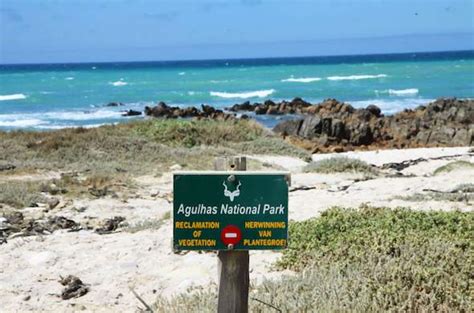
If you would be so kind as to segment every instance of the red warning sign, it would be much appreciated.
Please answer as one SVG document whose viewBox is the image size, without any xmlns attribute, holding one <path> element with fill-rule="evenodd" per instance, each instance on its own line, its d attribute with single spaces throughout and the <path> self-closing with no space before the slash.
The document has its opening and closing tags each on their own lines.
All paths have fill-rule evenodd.
<svg viewBox="0 0 474 313">
<path fill-rule="evenodd" d="M 230 244 L 235 245 L 240 242 L 241 238 L 241 231 L 237 226 L 231 225 L 227 225 L 229 226 L 224 227 L 221 232 L 221 238 L 222 242 L 226 245 Z"/>
</svg>

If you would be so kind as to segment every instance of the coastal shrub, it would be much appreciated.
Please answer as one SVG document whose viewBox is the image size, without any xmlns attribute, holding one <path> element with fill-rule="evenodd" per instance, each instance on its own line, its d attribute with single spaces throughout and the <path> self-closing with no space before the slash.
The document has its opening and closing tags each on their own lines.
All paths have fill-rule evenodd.
<svg viewBox="0 0 474 313">
<path fill-rule="evenodd" d="M 474 170 L 474 163 L 468 161 L 464 161 L 460 160 L 461 161 L 457 161 L 451 162 L 447 164 L 436 169 L 433 174 L 436 175 L 443 173 L 452 172 L 450 171 L 461 169 L 467 169 Z"/>
<path fill-rule="evenodd" d="M 353 159 L 346 157 L 333 157 L 309 163 L 304 169 L 304 172 L 329 173 L 335 173 L 350 172 L 363 173 L 374 174 L 377 172 L 375 168 L 367 163 L 363 161 L 357 159 Z"/>
<path fill-rule="evenodd" d="M 41 183 L 34 181 L 19 181 L 12 180 L 0 183 L 0 204 L 6 204 L 12 207 L 19 209 L 27 207 L 34 203 L 45 202 L 46 198 L 41 194 Z"/>
<path fill-rule="evenodd" d="M 270 136 L 264 128 L 252 121 L 210 121 L 170 120 L 154 119 L 145 121 L 138 121 L 116 125 L 108 125 L 89 129 L 81 128 L 42 132 L 17 131 L 7 132 L 0 132 L 0 160 L 13 164 L 17 167 L 16 171 L 36 170 L 43 169 L 48 170 L 75 171 L 114 176 L 118 173 L 145 174 L 167 171 L 172 164 L 186 164 L 189 169 L 211 169 L 214 157 L 223 155 L 252 154 L 289 154 L 297 157 L 303 155 L 300 149 L 285 143 L 280 139 Z M 270 151 L 270 145 L 278 145 L 286 149 L 274 149 Z M 268 143 L 264 144 L 268 138 Z"/>
<path fill-rule="evenodd" d="M 177 146 L 192 147 L 201 145 L 210 146 L 219 145 L 224 146 L 230 143 L 251 141 L 256 139 L 263 135 L 264 129 L 254 121 L 226 121 L 228 122 L 209 120 L 176 120 L 171 119 L 167 120 L 155 120 L 137 124 L 135 131 L 142 136 L 145 136 L 163 144 L 170 146 Z"/>
<path fill-rule="evenodd" d="M 250 301 L 250 312 L 276 312 L 269 304 L 284 312 L 371 312 L 392 311 L 431 312 L 435 311 L 452 312 L 471 312 L 474 308 L 471 296 L 474 251 L 473 242 L 474 213 L 453 211 L 449 212 L 425 212 L 402 209 L 362 207 L 358 209 L 331 208 L 319 217 L 300 222 L 291 222 L 289 229 L 289 247 L 274 267 L 278 269 L 290 269 L 296 271 L 295 275 L 284 276 L 280 279 L 266 281 L 251 288 Z M 155 305 L 156 311 L 179 312 L 214 312 L 217 304 L 215 287 L 200 287 L 196 293 L 190 292 L 170 298 L 159 297 Z"/>
</svg>

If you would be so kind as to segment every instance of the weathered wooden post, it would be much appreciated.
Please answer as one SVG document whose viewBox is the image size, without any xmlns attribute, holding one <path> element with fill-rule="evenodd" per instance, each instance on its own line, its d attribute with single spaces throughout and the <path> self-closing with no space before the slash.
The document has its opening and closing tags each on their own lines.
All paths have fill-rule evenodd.
<svg viewBox="0 0 474 313">
<path fill-rule="evenodd" d="M 218 313 L 248 313 L 249 275 L 249 250 L 279 250 L 287 247 L 288 229 L 288 183 L 289 173 L 278 171 L 256 172 L 246 171 L 246 157 L 234 157 L 232 158 L 219 158 L 215 160 L 215 171 L 191 171 L 173 172 L 173 247 L 174 251 L 189 250 L 197 250 L 218 251 L 218 274 L 219 286 Z"/>
<path fill-rule="evenodd" d="M 218 278 L 219 282 L 218 297 L 218 313 L 248 313 L 249 275 L 249 251 L 230 251 L 218 251 Z M 246 171 L 246 157 L 216 158 L 214 166 L 215 170 Z"/>
</svg>

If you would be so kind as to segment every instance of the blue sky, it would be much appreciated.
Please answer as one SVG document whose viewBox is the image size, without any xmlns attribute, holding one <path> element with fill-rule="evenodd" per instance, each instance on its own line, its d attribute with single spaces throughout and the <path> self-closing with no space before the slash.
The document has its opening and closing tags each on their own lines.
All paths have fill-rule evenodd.
<svg viewBox="0 0 474 313">
<path fill-rule="evenodd" d="M 77 62 L 108 61 L 204 59 L 353 54 L 474 49 L 474 9 L 472 0 L 317 0 L 309 1 L 287 0 L 196 0 L 192 1 L 176 0 L 171 1 L 149 0 L 0 0 L 0 63 Z"/>
</svg>

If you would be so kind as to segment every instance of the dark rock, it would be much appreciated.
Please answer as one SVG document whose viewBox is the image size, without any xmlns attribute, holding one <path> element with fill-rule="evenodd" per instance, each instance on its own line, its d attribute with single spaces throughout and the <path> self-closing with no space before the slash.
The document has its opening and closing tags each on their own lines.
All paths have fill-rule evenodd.
<svg viewBox="0 0 474 313">
<path fill-rule="evenodd" d="M 370 145 L 373 141 L 373 135 L 370 126 L 367 124 L 363 124 L 357 129 L 356 129 L 352 136 L 350 141 L 353 145 L 357 146 L 362 145 Z"/>
<path fill-rule="evenodd" d="M 255 114 L 259 115 L 266 114 L 268 110 L 268 108 L 263 105 L 259 105 L 255 107 Z"/>
<path fill-rule="evenodd" d="M 299 133 L 298 133 L 301 137 L 310 139 L 315 137 L 321 134 L 322 132 L 322 119 L 317 115 L 313 116 L 310 116 L 305 118 L 302 123 L 301 126 Z"/>
<path fill-rule="evenodd" d="M 289 136 L 287 135 L 294 136 L 298 136 L 300 131 L 301 123 L 302 125 L 303 120 L 287 120 L 276 125 L 273 129 L 274 132 L 281 134 L 284 136 Z"/>
<path fill-rule="evenodd" d="M 0 164 L 0 172 L 5 171 L 13 170 L 17 167 L 15 165 L 9 164 Z"/>
<path fill-rule="evenodd" d="M 255 109 L 255 105 L 253 105 L 248 101 L 245 102 L 241 104 L 236 104 L 229 108 L 227 109 L 230 111 L 236 112 L 241 111 L 252 111 Z"/>
<path fill-rule="evenodd" d="M 269 106 L 266 113 L 268 115 L 279 115 L 284 113 L 282 112 L 280 112 L 278 108 L 278 106 L 274 105 L 270 106 Z"/>
<path fill-rule="evenodd" d="M 331 133 L 330 135 L 338 139 L 342 139 L 345 138 L 345 127 L 344 123 L 340 120 L 336 119 L 334 119 L 332 125 Z"/>
<path fill-rule="evenodd" d="M 102 227 L 96 229 L 95 231 L 100 234 L 108 234 L 116 230 L 121 222 L 125 221 L 125 218 L 120 216 L 117 216 L 110 219 L 106 219 L 104 222 Z"/>
<path fill-rule="evenodd" d="M 68 219 L 62 216 L 57 216 L 49 218 L 46 224 L 46 228 L 51 232 L 61 229 L 70 229 L 79 230 L 81 226 L 74 221 L 70 219 Z"/>
<path fill-rule="evenodd" d="M 380 117 L 381 115 L 381 110 L 378 106 L 374 105 L 370 105 L 368 106 L 367 106 L 366 110 L 369 111 L 369 112 L 377 117 Z"/>
<path fill-rule="evenodd" d="M 208 105 L 202 104 L 201 107 L 202 107 L 202 111 L 205 115 L 209 115 L 215 113 L 216 111 L 213 107 Z"/>
<path fill-rule="evenodd" d="M 124 106 L 124 104 L 120 102 L 111 102 L 105 105 L 107 107 L 113 107 Z"/>
<path fill-rule="evenodd" d="M 125 117 L 128 116 L 137 116 L 142 114 L 142 112 L 138 111 L 136 111 L 131 109 L 126 111 L 121 111 L 124 113 L 120 114 Z"/>
<path fill-rule="evenodd" d="M 332 118 L 323 118 L 321 123 L 322 125 L 321 133 L 324 134 L 329 135 L 329 137 L 332 133 Z"/>
<path fill-rule="evenodd" d="M 61 299 L 66 300 L 80 297 L 88 293 L 89 292 L 89 288 L 77 277 L 72 275 L 69 275 L 65 278 L 61 278 L 59 282 L 65 287 L 61 294 Z"/>
</svg>

